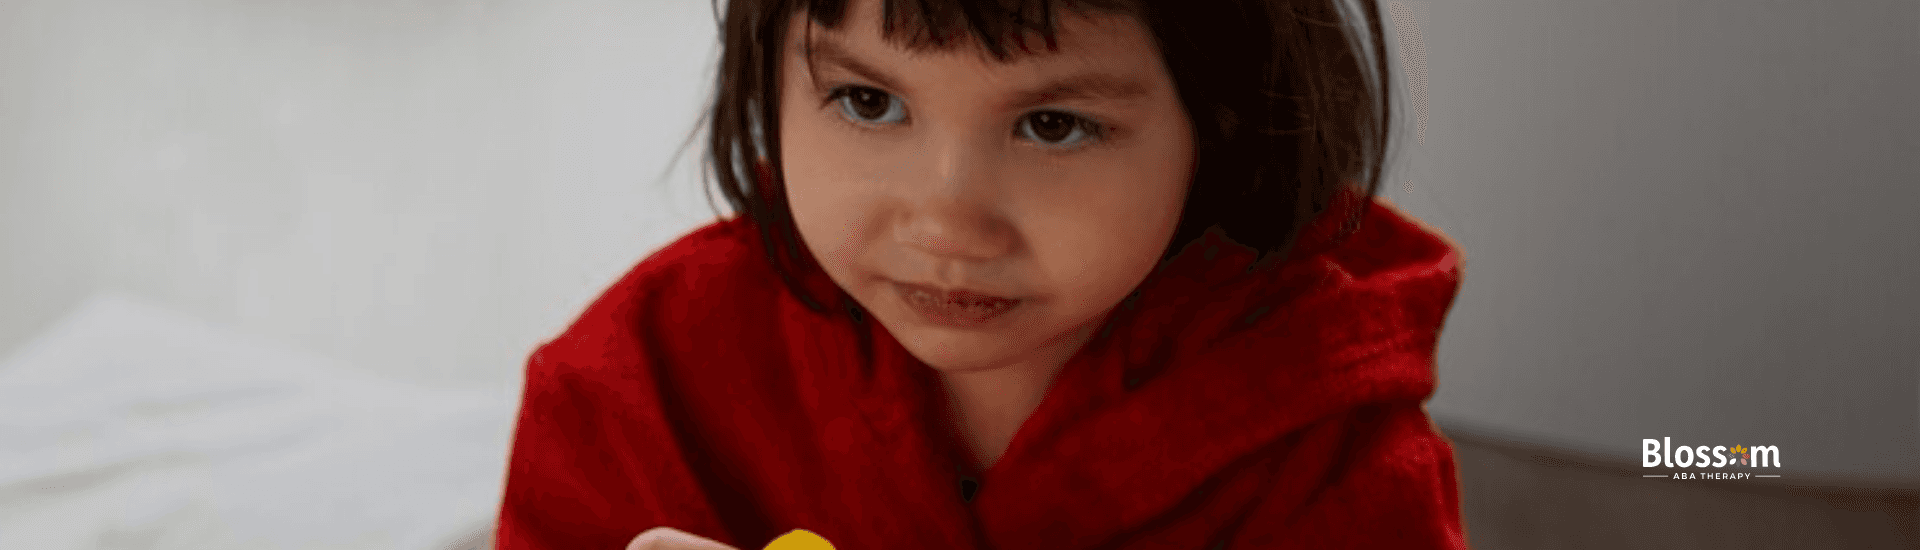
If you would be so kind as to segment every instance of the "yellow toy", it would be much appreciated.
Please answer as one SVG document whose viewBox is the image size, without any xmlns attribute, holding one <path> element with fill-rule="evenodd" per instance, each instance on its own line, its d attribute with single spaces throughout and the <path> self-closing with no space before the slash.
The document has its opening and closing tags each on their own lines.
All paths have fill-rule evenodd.
<svg viewBox="0 0 1920 550">
<path fill-rule="evenodd" d="M 769 543 L 763 550 L 835 550 L 833 545 L 822 537 L 812 532 L 802 529 L 796 529 L 777 538 Z"/>
</svg>

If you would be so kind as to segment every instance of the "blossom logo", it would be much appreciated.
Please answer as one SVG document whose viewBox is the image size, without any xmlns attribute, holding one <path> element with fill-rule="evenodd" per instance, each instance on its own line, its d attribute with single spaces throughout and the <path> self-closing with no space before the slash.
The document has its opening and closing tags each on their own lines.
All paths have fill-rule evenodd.
<svg viewBox="0 0 1920 550">
<path fill-rule="evenodd" d="M 1644 467 L 1715 469 L 1736 468 L 1780 468 L 1780 449 L 1776 446 L 1746 445 L 1724 446 L 1673 446 L 1669 436 L 1661 439 L 1643 439 L 1642 455 Z M 1756 477 L 1778 478 L 1778 474 L 1759 474 L 1743 471 L 1675 471 L 1668 474 L 1647 474 L 1642 477 L 1681 479 L 1744 479 Z"/>
</svg>

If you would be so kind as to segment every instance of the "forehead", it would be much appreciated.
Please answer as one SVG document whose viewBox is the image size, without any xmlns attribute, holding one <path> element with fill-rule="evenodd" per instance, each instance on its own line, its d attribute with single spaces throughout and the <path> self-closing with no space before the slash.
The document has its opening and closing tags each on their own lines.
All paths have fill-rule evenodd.
<svg viewBox="0 0 1920 550">
<path fill-rule="evenodd" d="M 1151 36 L 1135 17 L 1117 11 L 1099 10 L 1083 6 L 1063 7 L 1060 2 L 1027 1 L 1020 14 L 978 15 L 974 25 L 959 15 L 957 4 L 968 0 L 846 0 L 840 17 L 828 27 L 803 8 L 790 18 L 786 48 L 809 57 L 825 43 L 839 50 L 868 57 L 884 55 L 914 59 L 973 57 L 984 63 L 1013 64 L 1059 61 L 1063 58 L 1093 59 L 1158 54 Z M 1053 12 L 1045 15 L 1030 12 L 1044 8 Z M 892 17 L 884 11 L 892 3 Z"/>
</svg>

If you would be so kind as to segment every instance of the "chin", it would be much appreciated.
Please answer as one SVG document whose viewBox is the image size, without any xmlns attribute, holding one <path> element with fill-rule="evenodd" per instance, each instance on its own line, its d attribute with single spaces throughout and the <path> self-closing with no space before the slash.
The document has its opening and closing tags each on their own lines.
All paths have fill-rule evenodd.
<svg viewBox="0 0 1920 550">
<path fill-rule="evenodd" d="M 977 351 L 977 347 L 943 338 L 923 336 L 917 338 L 910 336 L 900 342 L 913 355 L 931 368 L 944 372 L 961 372 L 981 370 L 992 367 L 993 363 Z M 970 347 L 975 351 L 969 352 Z"/>
<path fill-rule="evenodd" d="M 977 342 L 981 338 L 993 338 L 989 336 L 959 337 L 949 334 L 941 334 L 939 330 L 929 330 L 916 327 L 906 332 L 895 330 L 891 324 L 882 322 L 909 353 L 931 368 L 944 373 L 957 373 L 989 370 L 1001 366 L 1006 361 L 992 350 L 1005 342 Z"/>
</svg>

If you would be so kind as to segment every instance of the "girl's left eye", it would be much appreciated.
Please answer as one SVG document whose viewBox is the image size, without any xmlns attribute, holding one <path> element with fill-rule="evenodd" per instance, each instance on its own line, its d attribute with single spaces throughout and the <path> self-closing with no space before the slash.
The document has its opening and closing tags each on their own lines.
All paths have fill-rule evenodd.
<svg viewBox="0 0 1920 550">
<path fill-rule="evenodd" d="M 1079 145 L 1081 141 L 1092 139 L 1096 140 L 1105 137 L 1103 127 L 1098 123 L 1080 116 L 1057 111 L 1038 111 L 1023 117 L 1016 130 L 1025 137 L 1050 147 L 1070 148 Z"/>
</svg>

